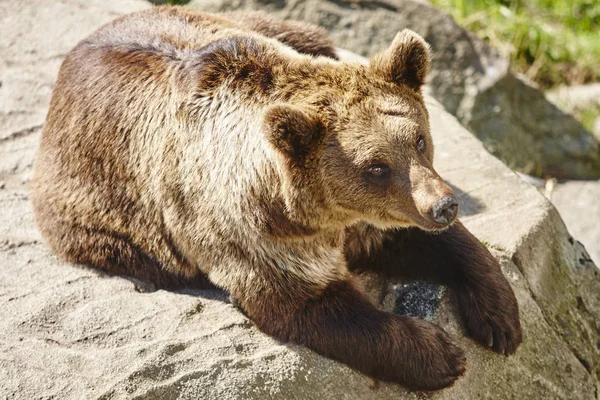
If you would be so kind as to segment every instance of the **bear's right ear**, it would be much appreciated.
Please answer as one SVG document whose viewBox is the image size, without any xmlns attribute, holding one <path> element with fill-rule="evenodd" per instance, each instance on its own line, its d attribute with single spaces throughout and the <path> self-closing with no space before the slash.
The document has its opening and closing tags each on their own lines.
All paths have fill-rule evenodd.
<svg viewBox="0 0 600 400">
<path fill-rule="evenodd" d="M 309 112 L 304 111 L 298 107 L 287 104 L 280 104 L 269 107 L 265 113 L 264 120 L 265 131 L 268 139 L 275 148 L 286 156 L 286 157 L 294 166 L 299 167 L 307 166 L 313 159 L 324 135 L 324 128 L 323 123 Z"/>
<path fill-rule="evenodd" d="M 424 83 L 429 68 L 430 60 L 430 47 L 421 36 L 411 30 L 405 29 L 396 35 L 390 47 L 385 51 L 374 56 L 370 61 L 371 70 L 388 82 L 405 85 L 413 90 L 418 92 Z"/>
</svg>

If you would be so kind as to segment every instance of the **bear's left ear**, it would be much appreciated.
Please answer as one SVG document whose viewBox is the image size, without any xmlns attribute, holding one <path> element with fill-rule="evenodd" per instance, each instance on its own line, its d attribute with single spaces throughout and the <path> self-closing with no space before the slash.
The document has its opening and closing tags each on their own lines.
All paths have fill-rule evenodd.
<svg viewBox="0 0 600 400">
<path fill-rule="evenodd" d="M 430 47 L 421 36 L 411 30 L 405 29 L 396 35 L 390 47 L 385 51 L 374 56 L 370 61 L 370 68 L 385 80 L 392 83 L 403 84 L 416 91 L 420 91 L 421 86 L 423 85 L 429 68 L 430 60 Z"/>
<path fill-rule="evenodd" d="M 285 155 L 289 162 L 296 167 L 300 167 L 307 166 L 314 157 L 317 149 L 322 141 L 324 133 L 324 127 L 321 121 L 310 113 L 299 108 L 299 107 L 287 104 L 280 104 L 269 107 L 266 112 L 264 118 L 264 123 L 266 135 L 269 140 L 276 149 Z"/>
</svg>

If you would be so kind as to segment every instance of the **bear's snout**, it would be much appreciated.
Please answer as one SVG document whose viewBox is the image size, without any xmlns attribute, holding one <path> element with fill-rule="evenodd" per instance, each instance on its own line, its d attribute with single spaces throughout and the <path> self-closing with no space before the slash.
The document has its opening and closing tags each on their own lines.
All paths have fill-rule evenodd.
<svg viewBox="0 0 600 400">
<path fill-rule="evenodd" d="M 437 223 L 447 225 L 454 221 L 456 217 L 458 210 L 458 204 L 456 199 L 454 195 L 448 194 L 441 198 L 431 209 L 428 213 L 431 219 Z"/>
</svg>

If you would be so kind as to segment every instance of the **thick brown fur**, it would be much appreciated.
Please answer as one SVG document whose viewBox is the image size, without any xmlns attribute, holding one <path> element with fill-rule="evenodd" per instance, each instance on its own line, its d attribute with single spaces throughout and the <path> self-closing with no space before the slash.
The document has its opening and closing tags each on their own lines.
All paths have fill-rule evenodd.
<svg viewBox="0 0 600 400">
<path fill-rule="evenodd" d="M 453 383 L 465 370 L 464 354 L 437 325 L 409 317 L 388 314 L 378 310 L 355 284 L 351 273 L 369 269 L 392 275 L 436 280 L 455 288 L 469 333 L 481 343 L 507 355 L 522 341 L 515 297 L 493 256 L 459 222 L 443 224 L 430 217 L 433 207 L 453 192 L 433 169 L 433 145 L 421 90 L 429 63 L 429 48 L 419 36 L 409 31 L 400 32 L 388 50 L 373 58 L 368 65 L 337 62 L 330 39 L 317 27 L 275 20 L 263 14 L 199 14 L 180 8 L 160 7 L 119 18 L 80 43 L 64 60 L 54 92 L 35 167 L 33 201 L 37 222 L 50 247 L 66 260 L 92 265 L 113 274 L 128 275 L 164 288 L 199 287 L 209 282 L 228 291 L 259 329 L 281 340 L 302 344 L 378 379 L 397 382 L 414 389 L 438 389 Z"/>
<path fill-rule="evenodd" d="M 500 353 L 507 355 L 512 354 L 523 339 L 518 319 L 507 317 L 518 315 L 517 303 L 513 292 L 493 256 L 458 220 L 450 228 L 438 234 L 429 234 L 416 228 L 382 232 L 363 224 L 358 224 L 348 229 L 345 250 L 349 269 L 353 272 L 375 271 L 389 278 L 405 278 L 430 281 L 452 287 L 457 298 L 469 334 L 481 343 Z"/>
<path fill-rule="evenodd" d="M 334 44 L 323 28 L 306 23 L 295 21 L 283 21 L 272 17 L 262 12 L 253 12 L 238 11 L 229 13 L 222 16 L 263 35 L 277 40 L 291 47 L 298 52 L 315 56 L 324 56 L 337 59 Z"/>
</svg>

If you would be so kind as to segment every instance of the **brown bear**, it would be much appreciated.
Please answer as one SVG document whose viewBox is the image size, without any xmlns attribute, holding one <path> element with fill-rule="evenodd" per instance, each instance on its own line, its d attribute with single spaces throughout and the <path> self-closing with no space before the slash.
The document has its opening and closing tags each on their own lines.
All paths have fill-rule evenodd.
<svg viewBox="0 0 600 400">
<path fill-rule="evenodd" d="M 433 148 L 422 90 L 430 58 L 428 45 L 416 34 L 406 30 L 399 33 L 389 48 L 365 64 L 336 61 L 333 45 L 322 30 L 301 23 L 280 22 L 261 14 L 199 14 L 178 7 L 149 9 L 117 19 L 78 44 L 65 58 L 55 87 L 35 167 L 33 201 L 37 222 L 50 247 L 66 260 L 98 267 L 112 274 L 127 275 L 166 288 L 216 286 L 227 290 L 258 329 L 280 340 L 298 343 L 380 380 L 397 382 L 413 389 L 438 389 L 453 383 L 465 370 L 464 354 L 441 328 L 426 321 L 380 311 L 356 284 L 353 274 L 367 269 L 394 276 L 433 280 L 453 287 L 469 333 L 479 342 L 502 354 L 513 353 L 522 340 L 516 299 L 498 264 L 485 247 L 456 220 L 457 204 L 452 191 L 432 168 Z"/>
</svg>

